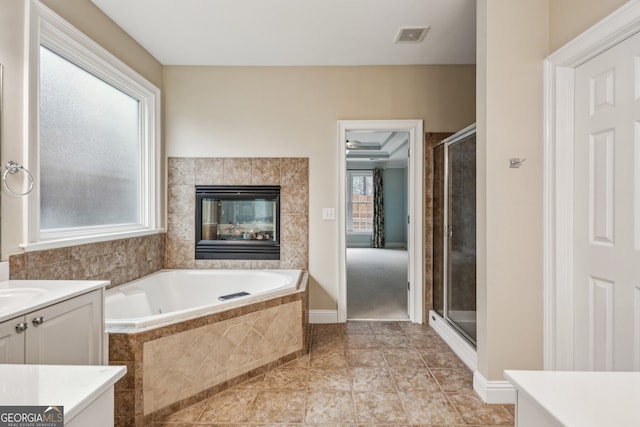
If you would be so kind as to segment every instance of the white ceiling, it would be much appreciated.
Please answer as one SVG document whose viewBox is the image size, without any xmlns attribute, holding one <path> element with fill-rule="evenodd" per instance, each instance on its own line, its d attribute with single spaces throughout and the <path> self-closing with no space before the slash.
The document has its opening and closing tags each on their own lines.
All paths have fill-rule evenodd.
<svg viewBox="0 0 640 427">
<path fill-rule="evenodd" d="M 91 0 L 164 65 L 230 65 L 253 66 L 454 64 L 475 64 L 475 27 L 476 0 Z M 402 27 L 430 27 L 422 43 L 394 43 Z"/>
</svg>

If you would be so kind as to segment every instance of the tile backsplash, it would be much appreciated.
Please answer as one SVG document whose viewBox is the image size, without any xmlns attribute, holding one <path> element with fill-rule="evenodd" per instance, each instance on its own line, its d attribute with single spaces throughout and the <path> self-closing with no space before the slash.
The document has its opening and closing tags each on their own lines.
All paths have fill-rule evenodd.
<svg viewBox="0 0 640 427">
<path fill-rule="evenodd" d="M 163 258 L 165 242 L 165 233 L 154 235 L 87 244 L 69 247 L 47 250 L 29 252 L 9 257 L 11 279 L 93 280 L 111 280 L 111 287 L 119 285 L 159 270 L 163 268 Z"/>
</svg>

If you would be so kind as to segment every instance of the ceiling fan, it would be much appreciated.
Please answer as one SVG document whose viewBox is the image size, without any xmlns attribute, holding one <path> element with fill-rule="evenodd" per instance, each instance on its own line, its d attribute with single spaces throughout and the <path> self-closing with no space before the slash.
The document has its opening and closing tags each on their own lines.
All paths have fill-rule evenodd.
<svg viewBox="0 0 640 427">
<path fill-rule="evenodd" d="M 380 144 L 376 143 L 365 143 L 355 140 L 347 140 L 346 143 L 346 148 L 349 150 L 380 150 L 381 148 Z"/>
</svg>

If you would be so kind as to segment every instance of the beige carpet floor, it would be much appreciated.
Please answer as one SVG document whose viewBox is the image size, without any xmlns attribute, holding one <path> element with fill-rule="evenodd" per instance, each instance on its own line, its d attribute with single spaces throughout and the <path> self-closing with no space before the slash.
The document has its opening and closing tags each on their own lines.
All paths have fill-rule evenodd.
<svg viewBox="0 0 640 427">
<path fill-rule="evenodd" d="M 404 249 L 347 248 L 347 319 L 370 320 L 408 320 L 407 300 L 408 252 Z"/>
</svg>

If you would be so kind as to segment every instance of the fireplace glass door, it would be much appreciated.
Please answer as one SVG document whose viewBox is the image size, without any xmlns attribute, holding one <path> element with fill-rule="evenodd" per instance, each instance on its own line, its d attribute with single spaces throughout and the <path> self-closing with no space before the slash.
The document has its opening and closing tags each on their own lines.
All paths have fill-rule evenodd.
<svg viewBox="0 0 640 427">
<path fill-rule="evenodd" d="M 202 202 L 202 240 L 244 240 L 269 241 L 275 240 L 276 201 L 262 199 L 238 199 L 228 200 L 212 197 L 203 197 Z"/>
<path fill-rule="evenodd" d="M 196 214 L 196 259 L 279 259 L 279 213 L 280 187 L 274 186 L 196 186 L 197 209 Z"/>
</svg>

